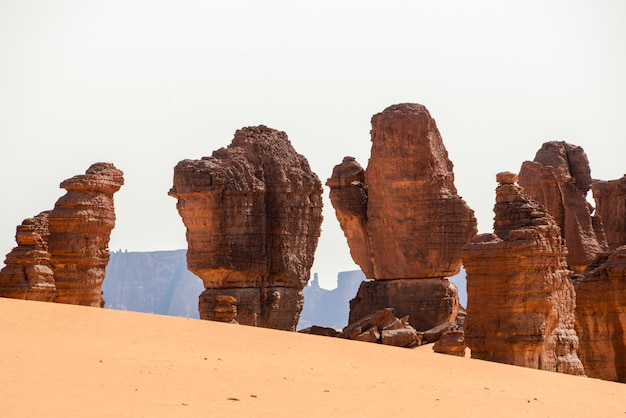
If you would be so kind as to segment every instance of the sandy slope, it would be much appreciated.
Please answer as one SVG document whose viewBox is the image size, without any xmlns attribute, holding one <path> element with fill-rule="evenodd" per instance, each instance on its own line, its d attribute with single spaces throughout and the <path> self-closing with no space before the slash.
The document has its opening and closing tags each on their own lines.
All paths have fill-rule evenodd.
<svg viewBox="0 0 626 418">
<path fill-rule="evenodd" d="M 70 417 L 303 416 L 389 416 L 479 416 L 626 417 L 626 385 L 436 354 L 428 346 L 413 350 L 300 334 L 189 319 L 0 298 L 0 374 L 0 416 L 5 417 Z"/>
</svg>

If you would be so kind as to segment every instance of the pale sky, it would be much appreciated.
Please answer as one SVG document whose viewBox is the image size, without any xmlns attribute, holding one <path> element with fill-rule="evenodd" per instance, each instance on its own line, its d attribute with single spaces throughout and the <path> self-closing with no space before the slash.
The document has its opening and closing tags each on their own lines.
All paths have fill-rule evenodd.
<svg viewBox="0 0 626 418">
<path fill-rule="evenodd" d="M 424 104 L 435 118 L 455 169 L 457 191 L 476 212 L 481 232 L 492 232 L 495 174 L 507 170 L 517 172 L 523 160 L 531 160 L 544 141 L 561 139 L 583 147 L 589 156 L 593 178 L 616 179 L 626 174 L 626 2 L 622 0 L 566 1 L 314 1 L 186 1 L 0 0 L 0 173 L 1 177 L 0 258 L 14 248 L 15 227 L 25 219 L 52 208 L 63 192 L 58 183 L 83 172 L 95 161 L 109 161 L 125 172 L 125 184 L 115 196 L 117 222 L 110 241 L 110 250 L 147 251 L 186 248 L 185 229 L 175 208 L 176 200 L 168 196 L 175 164 L 184 158 L 197 159 L 229 144 L 237 128 L 261 124 L 287 132 L 295 149 L 306 157 L 323 184 L 344 156 L 353 155 L 365 168 L 370 151 L 370 117 L 392 104 L 409 101 Z M 335 287 L 336 272 L 355 268 L 325 189 L 324 221 L 313 271 L 319 273 L 322 286 Z"/>
</svg>

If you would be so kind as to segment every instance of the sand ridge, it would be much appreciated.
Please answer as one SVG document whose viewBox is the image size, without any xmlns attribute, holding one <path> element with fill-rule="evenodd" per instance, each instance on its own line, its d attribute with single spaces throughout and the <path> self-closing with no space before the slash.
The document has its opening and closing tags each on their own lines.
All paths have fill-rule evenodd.
<svg viewBox="0 0 626 418">
<path fill-rule="evenodd" d="M 448 416 L 492 416 L 591 417 L 626 416 L 626 385 L 432 353 L 431 346 L 407 349 L 273 330 L 190 319 L 67 305 L 0 298 L 0 368 L 1 372 L 0 409 L 4 417 L 173 417 L 240 416 L 263 417 L 300 416 Z"/>
</svg>

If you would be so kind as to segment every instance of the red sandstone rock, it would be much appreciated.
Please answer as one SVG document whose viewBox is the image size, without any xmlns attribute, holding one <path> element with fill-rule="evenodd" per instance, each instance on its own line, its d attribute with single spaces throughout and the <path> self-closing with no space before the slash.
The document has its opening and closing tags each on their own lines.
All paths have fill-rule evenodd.
<svg viewBox="0 0 626 418">
<path fill-rule="evenodd" d="M 390 330 L 382 330 L 381 335 L 381 343 L 384 345 L 390 345 L 400 347 L 405 347 L 409 348 L 414 347 L 420 345 L 418 338 L 418 334 L 416 330 L 412 327 L 408 326 L 403 328 Z"/>
<path fill-rule="evenodd" d="M 626 245 L 626 174 L 622 178 L 610 181 L 593 181 L 592 186 L 593 197 L 596 203 L 596 211 L 602 220 L 609 249 L 613 250 L 622 245 Z"/>
<path fill-rule="evenodd" d="M 430 328 L 442 322 L 453 321 L 458 308 L 458 296 L 443 278 L 455 275 L 460 269 L 462 248 L 476 233 L 476 221 L 473 212 L 458 195 L 454 183 L 453 168 L 435 122 L 425 107 L 418 104 L 397 104 L 372 117 L 372 151 L 366 171 L 351 157 L 346 157 L 341 164 L 336 166 L 327 182 L 330 189 L 330 198 L 349 245 L 352 257 L 367 277 L 376 282 L 363 283 L 357 296 L 351 304 L 351 320 L 391 305 L 402 315 L 410 315 L 412 325 L 419 330 Z"/>
<path fill-rule="evenodd" d="M 455 330 L 459 329 L 457 322 L 446 322 L 448 323 L 443 323 L 439 325 L 428 330 L 422 332 L 422 337 L 425 343 L 433 343 L 439 340 L 444 333 Z"/>
<path fill-rule="evenodd" d="M 527 161 L 522 164 L 519 176 L 519 184 L 524 188 L 524 192 L 538 202 L 543 204 L 549 214 L 553 216 L 563 235 L 569 252 L 567 258 L 569 268 L 578 273 L 583 272 L 607 247 L 603 229 L 600 222 L 590 215 L 594 211 L 586 199 L 586 195 L 592 184 L 588 159 L 583 149 L 565 142 L 545 142 L 542 147 L 537 153 L 533 162 Z"/>
<path fill-rule="evenodd" d="M 200 297 L 200 316 L 204 319 L 213 319 L 217 295 L 230 295 L 238 300 L 238 323 L 281 329 L 295 330 L 303 302 L 302 290 L 308 280 L 319 235 L 322 216 L 321 184 L 304 157 L 296 153 L 285 133 L 262 126 L 238 129 L 231 144 L 200 160 L 183 160 L 174 168 L 174 184 L 169 194 L 178 199 L 177 207 L 187 229 L 188 252 L 187 256 L 188 268 L 202 279 L 206 289 Z"/>
<path fill-rule="evenodd" d="M 349 324 L 375 311 L 393 306 L 398 316 L 409 316 L 411 325 L 418 331 L 424 331 L 432 328 L 440 324 L 447 323 L 455 320 L 459 307 L 458 292 L 455 285 L 446 279 L 437 278 L 418 279 L 376 280 L 362 283 L 357 294 L 350 304 Z"/>
<path fill-rule="evenodd" d="M 358 320 L 351 323 L 342 330 L 338 337 L 365 342 L 370 342 L 409 348 L 417 346 L 421 344 L 421 336 L 408 322 L 408 316 L 401 319 L 395 317 L 394 308 L 385 308 L 374 312 Z"/>
<path fill-rule="evenodd" d="M 5 266 L 0 272 L 0 297 L 6 297 L 50 302 L 55 298 L 56 291 L 47 240 L 48 236 L 48 212 L 44 212 L 32 218 L 25 219 L 22 224 L 17 227 L 16 238 L 17 246 L 6 257 Z"/>
<path fill-rule="evenodd" d="M 309 327 L 308 327 L 298 331 L 300 333 L 316 335 L 328 337 L 337 337 L 339 334 L 339 332 L 333 328 L 314 325 Z"/>
<path fill-rule="evenodd" d="M 101 288 L 109 258 L 108 244 L 111 232 L 115 225 L 114 201 L 113 196 L 124 183 L 123 173 L 110 163 L 95 163 L 82 175 L 78 175 L 62 182 L 60 186 L 68 192 L 58 200 L 48 217 L 49 225 L 49 233 L 48 242 L 57 293 L 54 302 L 104 307 Z"/>
<path fill-rule="evenodd" d="M 438 353 L 453 355 L 462 357 L 465 356 L 465 350 L 467 346 L 464 339 L 464 330 L 452 330 L 444 333 L 437 341 L 433 346 L 433 350 Z"/>
<path fill-rule="evenodd" d="M 499 185 L 496 190 L 494 234 L 481 234 L 465 247 L 463 262 L 467 275 L 468 304 L 465 325 L 465 340 L 474 358 L 577 375 L 584 375 L 583 367 L 577 356 L 578 339 L 574 327 L 575 295 L 565 257 L 567 252 L 557 224 L 541 205 L 525 194 L 520 187 L 512 182 L 513 178 L 507 173 L 498 175 Z"/>
<path fill-rule="evenodd" d="M 24 299 L 96 306 L 104 306 L 101 288 L 109 258 L 108 245 L 110 233 L 115 223 L 113 195 L 123 185 L 123 173 L 109 163 L 95 163 L 83 174 L 61 182 L 61 187 L 67 189 L 67 194 L 58 200 L 54 209 L 25 220 L 17 229 L 16 238 L 18 245 L 6 258 L 6 266 L 0 273 L 0 296 Z"/>
<path fill-rule="evenodd" d="M 367 215 L 368 193 L 365 183 L 365 171 L 353 157 L 344 157 L 342 163 L 334 167 L 332 177 L 327 180 L 326 184 L 331 190 L 329 196 L 334 207 L 337 218 L 348 242 L 351 255 L 356 264 L 360 266 L 366 277 L 373 278 L 374 274 L 371 261 L 372 256 L 366 229 L 367 223 Z"/>
<path fill-rule="evenodd" d="M 449 277 L 458 273 L 461 265 L 461 249 L 476 233 L 476 222 L 473 212 L 457 194 L 451 163 L 435 122 L 425 107 L 417 104 L 398 104 L 390 107 L 372 117 L 372 149 L 368 167 L 364 174 L 356 161 L 349 157 L 336 167 L 327 183 L 331 190 L 330 197 L 355 260 L 369 279 L 390 280 L 401 278 L 418 278 Z"/>
<path fill-rule="evenodd" d="M 586 372 L 589 377 L 626 383 L 626 335 L 624 331 L 626 327 L 626 245 L 618 248 L 596 267 L 575 279 L 576 297 L 576 330 L 579 337 L 579 346 L 578 353 Z"/>
</svg>

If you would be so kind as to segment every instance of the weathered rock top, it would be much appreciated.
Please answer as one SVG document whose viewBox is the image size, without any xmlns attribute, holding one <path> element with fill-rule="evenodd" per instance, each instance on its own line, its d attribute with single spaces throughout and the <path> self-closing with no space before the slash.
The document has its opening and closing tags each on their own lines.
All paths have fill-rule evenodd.
<svg viewBox="0 0 626 418">
<path fill-rule="evenodd" d="M 518 175 L 515 173 L 510 172 L 506 171 L 508 172 L 501 172 L 496 175 L 496 180 L 499 185 L 512 184 L 513 184 L 517 183 L 518 179 Z"/>
<path fill-rule="evenodd" d="M 69 191 L 74 190 L 78 191 L 82 190 L 87 191 L 87 190 L 94 191 L 106 194 L 112 194 L 118 191 L 124 183 L 123 172 L 110 163 L 102 162 L 92 164 L 86 171 L 85 174 L 77 175 L 60 183 L 60 187 Z"/>
<path fill-rule="evenodd" d="M 576 187 L 585 194 L 590 190 L 592 181 L 590 166 L 587 156 L 582 147 L 571 144 L 564 141 L 550 141 L 543 144 L 540 150 L 536 153 L 534 162 L 547 166 L 553 167 L 558 177 L 571 179 Z"/>
</svg>

